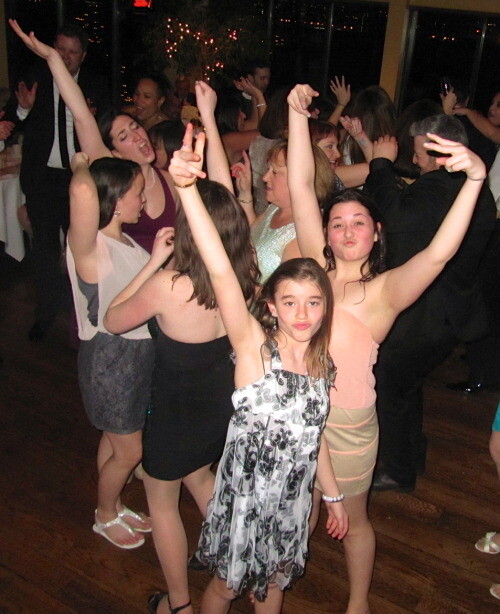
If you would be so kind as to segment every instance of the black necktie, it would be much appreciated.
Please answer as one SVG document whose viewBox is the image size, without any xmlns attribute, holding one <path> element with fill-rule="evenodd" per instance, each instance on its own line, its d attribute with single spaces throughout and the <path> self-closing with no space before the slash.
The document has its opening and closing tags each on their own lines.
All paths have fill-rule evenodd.
<svg viewBox="0 0 500 614">
<path fill-rule="evenodd" d="M 61 96 L 59 96 L 58 111 L 58 120 L 59 140 L 59 144 L 62 164 L 63 168 L 69 168 L 69 158 L 67 141 L 66 122 L 66 107 L 64 101 Z"/>
</svg>

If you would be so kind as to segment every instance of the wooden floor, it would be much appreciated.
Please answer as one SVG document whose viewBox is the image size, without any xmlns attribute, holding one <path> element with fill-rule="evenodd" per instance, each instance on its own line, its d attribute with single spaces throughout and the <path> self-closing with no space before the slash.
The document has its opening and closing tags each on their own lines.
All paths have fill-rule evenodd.
<svg viewBox="0 0 500 614">
<path fill-rule="evenodd" d="M 49 338 L 37 344 L 27 341 L 27 331 L 31 323 L 35 295 L 28 265 L 0 257 L 0 425 L 0 613 L 71 614 L 137 614 L 146 612 L 146 595 L 165 586 L 150 536 L 139 550 L 120 551 L 91 531 L 96 490 L 95 453 L 99 435 L 86 421 L 80 398 L 76 374 L 76 352 L 68 347 L 68 314 L 60 315 Z M 476 552 L 474 542 L 488 530 L 500 529 L 500 485 L 488 453 L 488 436 L 497 401 L 496 395 L 484 393 L 468 397 L 447 390 L 443 382 L 459 380 L 467 373 L 458 351 L 429 378 L 426 387 L 426 429 L 429 439 L 428 468 L 413 494 L 377 493 L 371 497 L 370 513 L 377 535 L 378 546 L 371 598 L 372 614 L 400 614 L 413 611 L 422 614 L 486 614 L 500 611 L 500 603 L 488 594 L 491 582 L 500 582 L 500 558 Z M 311 540 L 311 557 L 305 577 L 285 596 L 284 614 L 345 612 L 348 590 L 342 545 L 328 539 L 321 526 Z M 185 492 L 181 504 L 191 548 L 195 547 L 201 519 L 191 498 Z M 141 481 L 135 480 L 126 491 L 125 502 L 135 509 L 147 509 Z M 204 572 L 190 572 L 191 594 L 196 607 L 208 578 Z M 231 612 L 252 612 L 248 601 L 236 601 Z"/>
</svg>

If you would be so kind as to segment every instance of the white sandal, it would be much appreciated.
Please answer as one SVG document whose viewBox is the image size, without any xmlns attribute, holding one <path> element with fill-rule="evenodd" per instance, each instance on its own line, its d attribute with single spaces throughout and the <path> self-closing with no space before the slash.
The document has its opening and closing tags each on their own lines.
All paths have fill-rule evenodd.
<svg viewBox="0 0 500 614">
<path fill-rule="evenodd" d="M 118 525 L 120 526 L 132 536 L 137 536 L 137 533 L 119 516 L 108 522 L 104 523 L 99 521 L 97 517 L 97 511 L 96 509 L 95 518 L 95 522 L 93 526 L 93 531 L 106 539 L 118 548 L 127 549 L 133 549 L 142 546 L 146 540 L 142 536 L 137 542 L 130 544 L 122 544 L 114 540 L 106 533 L 106 529 Z"/>
<path fill-rule="evenodd" d="M 485 536 L 481 538 L 476 542 L 475 547 L 478 551 L 489 554 L 496 554 L 500 553 L 500 546 L 493 541 L 493 539 L 497 533 L 495 532 L 488 532 Z"/>
<path fill-rule="evenodd" d="M 118 513 L 118 517 L 122 519 L 128 516 L 133 518 L 139 522 L 150 522 L 150 520 L 147 516 L 139 514 L 131 510 L 125 506 L 123 506 L 121 511 Z M 149 533 L 152 531 L 151 527 L 146 528 L 130 527 L 134 531 L 142 533 Z"/>
</svg>

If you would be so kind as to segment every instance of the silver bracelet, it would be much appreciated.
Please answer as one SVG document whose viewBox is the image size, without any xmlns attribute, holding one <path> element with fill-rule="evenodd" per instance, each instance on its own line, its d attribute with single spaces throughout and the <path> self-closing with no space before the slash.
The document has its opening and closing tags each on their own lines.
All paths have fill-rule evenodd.
<svg viewBox="0 0 500 614">
<path fill-rule="evenodd" d="M 322 497 L 323 501 L 328 502 L 334 503 L 337 502 L 341 502 L 345 497 L 345 495 L 344 494 L 340 494 L 339 496 L 334 497 L 330 497 L 326 495 L 323 494 Z"/>
<path fill-rule="evenodd" d="M 255 106 L 258 108 L 263 106 L 267 106 L 267 104 L 266 103 L 260 103 Z"/>
</svg>

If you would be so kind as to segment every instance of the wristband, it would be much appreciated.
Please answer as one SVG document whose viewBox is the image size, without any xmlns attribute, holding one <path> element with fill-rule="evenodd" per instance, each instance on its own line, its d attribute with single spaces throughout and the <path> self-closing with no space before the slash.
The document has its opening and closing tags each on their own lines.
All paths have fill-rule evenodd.
<svg viewBox="0 0 500 614">
<path fill-rule="evenodd" d="M 249 200 L 244 200 L 240 198 L 237 199 L 240 203 L 245 204 L 253 203 L 253 198 Z"/>
<path fill-rule="evenodd" d="M 337 103 L 336 107 L 337 106 L 345 107 L 346 105 L 341 103 Z"/>
<path fill-rule="evenodd" d="M 267 104 L 266 103 L 260 103 L 255 106 L 258 108 L 263 106 L 267 106 Z"/>
<path fill-rule="evenodd" d="M 343 494 L 339 494 L 338 496 L 334 497 L 330 497 L 323 494 L 322 497 L 323 501 L 332 503 L 341 502 L 345 497 L 345 495 Z"/>
<path fill-rule="evenodd" d="M 182 189 L 187 188 L 192 186 L 196 183 L 197 179 L 197 176 L 191 183 L 184 185 L 179 185 L 174 182 L 174 186 L 177 188 Z"/>
</svg>

